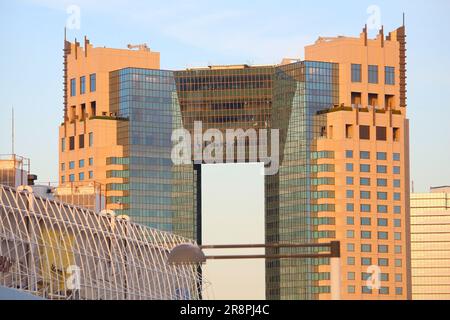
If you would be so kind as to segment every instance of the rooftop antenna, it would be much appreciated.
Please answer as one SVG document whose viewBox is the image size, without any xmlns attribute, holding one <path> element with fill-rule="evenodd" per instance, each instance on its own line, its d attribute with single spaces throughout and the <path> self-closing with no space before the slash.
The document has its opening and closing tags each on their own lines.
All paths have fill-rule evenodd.
<svg viewBox="0 0 450 320">
<path fill-rule="evenodd" d="M 403 11 L 403 28 L 405 25 L 405 14 Z"/>
<path fill-rule="evenodd" d="M 12 105 L 12 129 L 11 133 L 12 149 L 12 155 L 16 154 L 15 153 L 14 143 L 15 137 L 14 133 L 15 129 L 14 124 L 14 108 Z"/>
</svg>

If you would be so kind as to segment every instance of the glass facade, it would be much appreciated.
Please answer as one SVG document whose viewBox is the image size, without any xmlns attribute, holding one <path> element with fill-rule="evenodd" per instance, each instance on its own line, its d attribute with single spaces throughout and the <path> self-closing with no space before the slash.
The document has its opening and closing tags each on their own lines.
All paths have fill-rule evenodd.
<svg viewBox="0 0 450 320">
<path fill-rule="evenodd" d="M 173 165 L 171 158 L 172 143 L 171 138 L 173 130 L 183 128 L 193 133 L 194 121 L 202 121 L 204 131 L 212 127 L 224 131 L 228 129 L 280 129 L 280 167 L 277 174 L 265 177 L 266 219 L 266 239 L 267 243 L 290 242 L 317 242 L 324 239 L 328 241 L 335 239 L 335 231 L 319 230 L 320 225 L 334 225 L 334 191 L 318 191 L 319 183 L 333 184 L 334 165 L 322 162 L 335 157 L 333 152 L 317 152 L 315 140 L 320 138 L 326 119 L 320 111 L 327 109 L 338 102 L 338 64 L 306 61 L 283 66 L 253 67 L 169 71 L 127 68 L 110 73 L 110 107 L 121 119 L 118 123 L 118 144 L 124 145 L 124 156 L 107 158 L 107 165 L 112 167 L 107 172 L 108 177 L 119 178 L 121 182 L 115 182 L 107 185 L 109 203 L 120 203 L 122 209 L 117 211 L 131 216 L 133 221 L 192 238 L 197 238 L 197 175 L 193 165 Z M 329 287 L 318 286 L 318 266 L 330 263 L 327 259 L 287 259 L 283 260 L 267 260 L 266 265 L 267 299 L 315 299 L 320 293 L 329 292 Z M 249 145 L 244 157 L 235 160 L 239 162 L 248 161 Z M 330 217 L 317 218 L 319 213 L 330 213 Z M 283 249 L 281 253 L 288 252 L 295 253 L 292 249 Z"/>
<path fill-rule="evenodd" d="M 171 159 L 172 142 L 171 137 L 173 130 L 183 127 L 173 72 L 168 71 L 127 68 L 110 73 L 111 110 L 115 111 L 123 121 L 118 121 L 118 144 L 124 146 L 123 170 L 119 173 L 114 170 L 106 171 L 111 175 L 122 176 L 121 196 L 114 196 L 108 197 L 107 201 L 121 203 L 123 209 L 121 213 L 131 216 L 135 222 L 163 230 L 186 235 L 190 238 L 194 238 L 195 223 L 194 218 L 194 189 L 193 185 L 194 177 L 192 166 L 174 165 Z M 106 186 L 110 188 L 117 188 L 117 186 Z M 110 159 L 109 164 L 115 164 Z"/>
</svg>

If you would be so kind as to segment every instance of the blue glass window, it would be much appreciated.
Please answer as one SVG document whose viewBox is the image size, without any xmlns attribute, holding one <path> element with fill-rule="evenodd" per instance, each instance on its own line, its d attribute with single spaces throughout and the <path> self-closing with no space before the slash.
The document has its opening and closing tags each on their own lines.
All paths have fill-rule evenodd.
<svg viewBox="0 0 450 320">
<path fill-rule="evenodd" d="M 377 199 L 380 200 L 387 200 L 387 192 L 377 192 Z"/>
<path fill-rule="evenodd" d="M 378 239 L 387 240 L 388 238 L 388 232 L 378 232 Z"/>
<path fill-rule="evenodd" d="M 400 161 L 400 153 L 394 153 L 393 156 L 393 160 L 396 161 Z"/>
<path fill-rule="evenodd" d="M 346 150 L 345 154 L 346 156 L 346 158 L 353 158 L 353 151 L 351 150 Z"/>
<path fill-rule="evenodd" d="M 399 193 L 394 193 L 394 197 L 393 197 L 395 201 L 400 201 L 401 199 L 401 194 Z"/>
<path fill-rule="evenodd" d="M 74 161 L 70 161 L 69 164 L 69 169 L 74 169 L 75 167 L 75 162 Z"/>
<path fill-rule="evenodd" d="M 71 79 L 70 82 L 70 96 L 72 97 L 76 95 L 76 79 Z"/>
<path fill-rule="evenodd" d="M 346 166 L 346 171 L 351 172 L 353 172 L 353 164 L 351 163 L 347 163 Z"/>
<path fill-rule="evenodd" d="M 385 84 L 390 85 L 394 85 L 395 83 L 395 67 L 385 66 Z"/>
<path fill-rule="evenodd" d="M 352 177 L 346 177 L 346 184 L 349 185 L 353 185 L 354 183 L 354 178 Z"/>
<path fill-rule="evenodd" d="M 79 181 L 83 181 L 85 177 L 85 176 L 83 172 L 80 172 L 79 175 Z"/>
<path fill-rule="evenodd" d="M 361 164 L 360 167 L 360 172 L 370 172 L 370 165 L 366 164 Z"/>
<path fill-rule="evenodd" d="M 81 77 L 80 78 L 80 94 L 84 94 L 86 90 L 86 78 L 87 77 L 83 76 Z"/>
<path fill-rule="evenodd" d="M 383 165 L 377 165 L 377 173 L 387 173 L 387 166 Z"/>
<path fill-rule="evenodd" d="M 387 153 L 385 152 L 377 152 L 377 160 L 387 160 Z"/>
<path fill-rule="evenodd" d="M 377 212 L 380 213 L 387 213 L 387 211 L 388 209 L 386 205 L 377 205 Z"/>
<path fill-rule="evenodd" d="M 400 167 L 398 166 L 394 166 L 393 169 L 393 173 L 396 174 L 400 174 Z"/>
<path fill-rule="evenodd" d="M 69 180 L 70 182 L 74 182 L 75 181 L 75 177 L 74 174 L 70 174 L 69 176 Z"/>
<path fill-rule="evenodd" d="M 347 190 L 346 193 L 346 197 L 349 198 L 354 198 L 354 191 L 352 190 Z"/>
<path fill-rule="evenodd" d="M 401 181 L 399 179 L 395 179 L 393 184 L 395 188 L 400 188 L 401 184 Z"/>
<path fill-rule="evenodd" d="M 386 187 L 387 185 L 387 179 L 383 179 L 379 178 L 378 180 L 377 178 L 377 186 L 382 187 Z"/>
<path fill-rule="evenodd" d="M 352 203 L 347 203 L 346 206 L 346 210 L 349 212 L 353 212 L 354 210 L 354 204 Z"/>
<path fill-rule="evenodd" d="M 369 231 L 361 231 L 361 238 L 364 239 L 371 239 L 371 232 Z"/>
<path fill-rule="evenodd" d="M 366 151 L 360 151 L 360 159 L 370 159 L 370 152 Z"/>
<path fill-rule="evenodd" d="M 360 185 L 363 186 L 370 186 L 370 178 L 360 178 Z"/>
<path fill-rule="evenodd" d="M 401 206 L 394 206 L 394 213 L 396 214 L 400 214 L 401 212 Z"/>
<path fill-rule="evenodd" d="M 369 83 L 377 84 L 378 82 L 378 66 L 376 65 L 369 65 L 368 68 L 368 79 Z"/>
<path fill-rule="evenodd" d="M 360 211 L 363 212 L 370 212 L 371 210 L 371 206 L 368 204 L 361 204 L 360 207 Z"/>
<path fill-rule="evenodd" d="M 361 219 L 360 217 L 360 221 L 361 225 L 371 225 L 371 218 L 366 217 L 362 217 Z"/>
<path fill-rule="evenodd" d="M 388 220 L 384 218 L 378 218 L 377 220 L 378 226 L 384 227 L 388 226 Z"/>
<path fill-rule="evenodd" d="M 360 191 L 360 198 L 363 199 L 370 199 L 370 191 Z"/>
<path fill-rule="evenodd" d="M 90 77 L 90 92 L 95 92 L 96 90 L 96 74 L 91 74 Z"/>
<path fill-rule="evenodd" d="M 361 64 L 352 64 L 351 67 L 351 76 L 352 82 L 361 82 L 362 75 L 361 70 Z"/>
</svg>

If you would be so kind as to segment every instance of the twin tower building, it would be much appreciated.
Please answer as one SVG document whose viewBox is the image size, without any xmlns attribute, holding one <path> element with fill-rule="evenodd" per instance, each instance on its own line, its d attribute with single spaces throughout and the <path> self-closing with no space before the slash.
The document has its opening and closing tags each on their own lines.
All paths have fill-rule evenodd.
<svg viewBox="0 0 450 320">
<path fill-rule="evenodd" d="M 229 129 L 279 130 L 279 163 L 277 172 L 265 176 L 265 234 L 267 243 L 319 243 L 337 240 L 341 242 L 341 298 L 346 299 L 409 299 L 411 292 L 409 225 L 409 122 L 406 116 L 406 55 L 405 26 L 385 35 L 382 29 L 375 39 L 369 39 L 365 28 L 359 37 L 320 38 L 312 45 L 305 47 L 305 61 L 284 59 L 280 64 L 259 66 L 241 65 L 213 66 L 176 71 L 160 70 L 160 54 L 143 45 L 129 49 L 96 48 L 85 38 L 84 45 L 64 41 L 64 117 L 59 129 L 59 190 L 70 190 L 67 196 L 93 189 L 99 191 L 106 201 L 105 206 L 119 214 L 127 215 L 135 222 L 201 241 L 201 163 L 192 159 L 192 163 L 175 164 L 172 158 L 173 131 L 184 128 L 193 134 L 195 122 L 201 122 L 203 131 L 217 129 L 224 133 Z M 266 260 L 266 295 L 268 299 L 330 299 L 330 267 L 328 258 L 316 259 L 300 259 Z M 247 162 L 253 144 L 247 142 L 246 157 L 236 158 L 234 162 Z M 370 286 L 375 270 L 379 281 Z"/>
</svg>

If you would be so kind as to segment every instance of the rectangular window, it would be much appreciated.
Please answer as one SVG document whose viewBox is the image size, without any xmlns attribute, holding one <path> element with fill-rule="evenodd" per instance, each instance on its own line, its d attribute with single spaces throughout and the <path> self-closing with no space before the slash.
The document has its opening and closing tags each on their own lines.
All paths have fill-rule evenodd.
<svg viewBox="0 0 450 320">
<path fill-rule="evenodd" d="M 80 78 L 80 94 L 85 94 L 86 90 L 86 78 L 87 77 L 83 76 L 81 77 Z"/>
<path fill-rule="evenodd" d="M 371 232 L 369 231 L 361 231 L 361 238 L 364 239 L 371 239 Z"/>
<path fill-rule="evenodd" d="M 400 174 L 400 167 L 398 166 L 394 166 L 393 169 L 393 173 L 396 174 Z"/>
<path fill-rule="evenodd" d="M 355 272 L 348 272 L 347 275 L 347 279 L 350 280 L 355 280 Z"/>
<path fill-rule="evenodd" d="M 386 232 L 378 232 L 378 239 L 385 240 L 389 239 L 388 238 L 388 233 Z"/>
<path fill-rule="evenodd" d="M 395 274 L 395 281 L 398 282 L 402 282 L 402 274 Z"/>
<path fill-rule="evenodd" d="M 349 285 L 347 288 L 347 292 L 350 294 L 354 294 L 356 289 L 355 290 L 355 286 L 353 285 Z"/>
<path fill-rule="evenodd" d="M 368 151 L 360 151 L 360 159 L 370 159 L 370 152 Z"/>
<path fill-rule="evenodd" d="M 401 220 L 399 219 L 394 219 L 394 227 L 401 227 Z"/>
<path fill-rule="evenodd" d="M 383 174 L 387 173 L 387 166 L 383 165 L 377 165 L 377 173 L 383 173 Z"/>
<path fill-rule="evenodd" d="M 395 259 L 395 266 L 398 267 L 402 267 L 402 260 L 400 259 Z"/>
<path fill-rule="evenodd" d="M 61 151 L 64 152 L 65 152 L 65 145 L 66 139 L 65 138 L 61 138 Z"/>
<path fill-rule="evenodd" d="M 360 211 L 363 212 L 370 212 L 371 210 L 371 206 L 368 204 L 361 204 L 360 207 Z"/>
<path fill-rule="evenodd" d="M 377 205 L 377 212 L 380 213 L 387 213 L 388 209 L 386 205 Z"/>
<path fill-rule="evenodd" d="M 393 128 L 393 141 L 397 142 L 400 141 L 400 129 L 398 128 Z"/>
<path fill-rule="evenodd" d="M 353 198 L 354 198 L 354 194 L 353 190 L 347 190 L 346 193 L 346 197 L 350 199 Z"/>
<path fill-rule="evenodd" d="M 83 181 L 85 176 L 84 177 L 84 173 L 82 172 L 80 172 L 79 175 L 79 181 Z"/>
<path fill-rule="evenodd" d="M 370 140 L 370 128 L 369 126 L 361 125 L 359 127 L 359 135 L 360 139 L 365 140 Z"/>
<path fill-rule="evenodd" d="M 74 174 L 70 174 L 69 176 L 69 180 L 70 182 L 74 182 L 75 180 L 75 175 Z"/>
<path fill-rule="evenodd" d="M 89 179 L 93 179 L 93 171 L 89 171 Z"/>
<path fill-rule="evenodd" d="M 61 171 L 65 171 L 65 163 L 61 163 Z"/>
<path fill-rule="evenodd" d="M 346 221 L 347 219 L 347 225 L 354 225 L 354 218 L 352 217 L 347 217 Z"/>
<path fill-rule="evenodd" d="M 399 206 L 394 206 L 394 213 L 396 214 L 400 214 L 401 212 L 401 207 Z"/>
<path fill-rule="evenodd" d="M 92 166 L 93 164 L 93 158 L 91 158 L 93 157 L 89 158 L 89 166 Z"/>
<path fill-rule="evenodd" d="M 364 266 L 372 265 L 372 260 L 371 258 L 367 258 L 363 257 L 362 259 L 361 257 L 361 265 L 366 265 Z"/>
<path fill-rule="evenodd" d="M 84 134 L 80 134 L 82 135 L 79 135 L 79 147 L 80 149 L 84 148 L 85 139 L 84 138 Z"/>
<path fill-rule="evenodd" d="M 360 191 L 360 198 L 363 199 L 370 199 L 370 191 Z"/>
<path fill-rule="evenodd" d="M 71 79 L 70 82 L 70 96 L 72 97 L 76 95 L 76 79 Z"/>
<path fill-rule="evenodd" d="M 382 187 L 386 187 L 387 185 L 387 179 L 383 179 L 379 178 L 378 180 L 377 178 L 377 186 Z"/>
<path fill-rule="evenodd" d="M 354 183 L 354 178 L 352 177 L 346 177 L 346 184 L 349 185 L 353 185 Z"/>
<path fill-rule="evenodd" d="M 389 259 L 385 258 L 379 258 L 378 261 L 378 265 L 381 266 L 388 266 L 389 264 Z"/>
<path fill-rule="evenodd" d="M 367 253 L 372 251 L 371 245 L 369 244 L 362 244 L 361 247 L 361 252 L 363 252 Z"/>
<path fill-rule="evenodd" d="M 90 92 L 95 92 L 96 90 L 96 74 L 91 74 L 90 77 Z"/>
<path fill-rule="evenodd" d="M 400 201 L 401 199 L 401 193 L 394 193 L 394 196 L 393 197 L 395 201 Z"/>
<path fill-rule="evenodd" d="M 395 289 L 396 295 L 402 295 L 403 293 L 402 287 L 396 287 Z"/>
<path fill-rule="evenodd" d="M 354 238 L 354 231 L 352 230 L 347 230 L 346 234 L 347 238 L 352 239 Z"/>
<path fill-rule="evenodd" d="M 388 220 L 384 218 L 378 218 L 377 221 L 378 226 L 385 227 L 389 226 L 388 225 Z"/>
<path fill-rule="evenodd" d="M 388 85 L 394 85 L 395 83 L 395 67 L 385 66 L 385 84 Z"/>
<path fill-rule="evenodd" d="M 378 82 L 378 66 L 376 65 L 369 65 L 368 68 L 368 82 L 373 84 L 377 84 Z"/>
<path fill-rule="evenodd" d="M 400 188 L 401 185 L 401 181 L 399 179 L 395 179 L 393 183 L 395 189 L 396 188 Z"/>
<path fill-rule="evenodd" d="M 71 170 L 75 168 L 75 162 L 74 161 L 70 161 L 69 164 L 69 169 L 71 169 Z"/>
<path fill-rule="evenodd" d="M 366 173 L 370 172 L 370 165 L 366 164 L 361 164 L 360 167 L 360 172 L 364 172 Z"/>
<path fill-rule="evenodd" d="M 378 245 L 378 253 L 388 253 L 388 245 Z"/>
<path fill-rule="evenodd" d="M 349 252 L 353 252 L 355 251 L 355 247 L 353 243 L 348 243 L 347 246 L 347 251 Z"/>
<path fill-rule="evenodd" d="M 372 289 L 370 287 L 366 286 L 362 286 L 362 293 L 365 294 L 370 294 L 372 293 Z"/>
<path fill-rule="evenodd" d="M 83 168 L 85 164 L 85 163 L 84 159 L 80 159 L 82 160 L 79 160 L 79 168 Z"/>
<path fill-rule="evenodd" d="M 92 147 L 94 142 L 94 139 L 92 131 L 90 134 L 89 132 L 89 147 Z"/>
<path fill-rule="evenodd" d="M 349 159 L 353 158 L 353 151 L 351 150 L 346 150 L 345 153 L 347 159 L 351 158 Z"/>
<path fill-rule="evenodd" d="M 366 217 L 362 217 L 361 219 L 360 217 L 360 224 L 363 225 L 370 226 L 371 224 L 371 218 Z"/>
<path fill-rule="evenodd" d="M 401 254 L 402 252 L 402 246 L 400 245 L 395 245 L 395 253 L 397 254 Z"/>
<path fill-rule="evenodd" d="M 377 160 L 384 161 L 382 160 L 387 160 L 387 153 L 385 152 L 377 152 Z"/>
<path fill-rule="evenodd" d="M 387 200 L 387 192 L 377 192 L 377 199 L 380 200 Z"/>
<path fill-rule="evenodd" d="M 397 240 L 401 240 L 401 233 L 399 232 L 395 232 L 394 235 L 394 239 Z"/>
<path fill-rule="evenodd" d="M 370 178 L 360 178 L 360 185 L 363 186 L 370 186 Z"/>
<path fill-rule="evenodd" d="M 347 264 L 350 265 L 355 265 L 355 258 L 353 257 L 347 257 Z"/>
<path fill-rule="evenodd" d="M 61 183 L 65 183 L 65 176 L 61 176 Z"/>
<path fill-rule="evenodd" d="M 361 70 L 361 64 L 352 64 L 351 67 L 351 76 L 352 82 L 361 82 L 362 75 Z"/>
<path fill-rule="evenodd" d="M 353 164 L 351 163 L 346 163 L 346 171 L 349 172 L 353 172 L 354 168 L 353 170 Z"/>
<path fill-rule="evenodd" d="M 349 212 L 354 212 L 354 204 L 351 203 L 347 203 L 346 206 L 346 210 Z"/>
<path fill-rule="evenodd" d="M 74 150 L 75 148 L 75 137 L 73 136 L 71 137 L 69 137 L 69 150 Z"/>
<path fill-rule="evenodd" d="M 379 292 L 380 295 L 388 295 L 389 293 L 389 287 L 380 287 Z"/>
<path fill-rule="evenodd" d="M 400 153 L 393 153 L 393 160 L 396 161 L 400 161 Z"/>
</svg>

